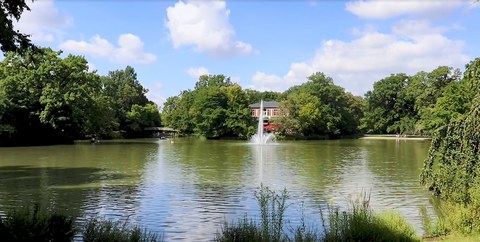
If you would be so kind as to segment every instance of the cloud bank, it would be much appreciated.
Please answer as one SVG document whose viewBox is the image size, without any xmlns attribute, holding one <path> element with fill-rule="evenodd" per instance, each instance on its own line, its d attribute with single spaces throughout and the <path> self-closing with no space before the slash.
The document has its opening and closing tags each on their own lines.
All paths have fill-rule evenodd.
<svg viewBox="0 0 480 242">
<path fill-rule="evenodd" d="M 194 46 L 195 51 L 207 53 L 209 56 L 217 58 L 224 58 L 247 55 L 254 53 L 251 45 L 241 41 L 235 40 L 235 32 L 229 21 L 230 12 L 226 7 L 226 1 L 213 0 L 215 1 L 179 1 L 173 6 L 167 8 L 167 15 L 166 26 L 169 31 L 170 37 L 173 44 L 174 48 L 179 48 L 183 46 Z"/>
<path fill-rule="evenodd" d="M 118 36 L 117 47 L 113 45 L 107 40 L 98 35 L 93 36 L 89 41 L 79 41 L 69 40 L 61 44 L 60 48 L 74 53 L 90 55 L 96 58 L 104 58 L 113 62 L 124 63 L 135 63 L 146 64 L 154 62 L 156 60 L 156 56 L 151 53 L 146 53 L 144 50 L 144 44 L 138 36 L 129 33 Z"/>
</svg>

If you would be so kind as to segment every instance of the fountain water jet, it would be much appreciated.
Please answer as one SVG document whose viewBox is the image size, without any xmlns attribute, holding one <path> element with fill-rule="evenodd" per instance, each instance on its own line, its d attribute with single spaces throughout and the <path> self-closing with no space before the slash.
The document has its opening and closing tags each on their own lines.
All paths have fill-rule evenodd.
<svg viewBox="0 0 480 242">
<path fill-rule="evenodd" d="M 264 113 L 263 108 L 263 100 L 261 100 L 260 103 L 260 112 L 258 120 L 257 133 L 251 137 L 250 142 L 254 144 L 264 144 L 271 143 L 273 142 L 275 137 L 273 133 L 268 133 L 264 134 L 263 117 Z"/>
</svg>

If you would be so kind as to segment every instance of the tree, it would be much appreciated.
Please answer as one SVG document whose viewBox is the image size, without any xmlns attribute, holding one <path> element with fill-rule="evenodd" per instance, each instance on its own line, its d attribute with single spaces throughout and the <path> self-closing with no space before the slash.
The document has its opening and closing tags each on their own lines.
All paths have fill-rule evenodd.
<svg viewBox="0 0 480 242">
<path fill-rule="evenodd" d="M 319 98 L 315 96 L 308 93 L 291 93 L 287 98 L 282 104 L 282 109 L 287 110 L 289 115 L 284 117 L 281 121 L 283 128 L 281 129 L 285 132 L 296 129 L 300 133 L 304 135 L 308 135 L 317 134 L 321 131 L 325 130 L 327 125 L 323 122 L 322 117 L 322 112 Z"/>
<path fill-rule="evenodd" d="M 246 89 L 245 91 L 249 99 L 250 103 L 257 103 L 261 101 L 261 100 L 268 101 L 280 101 L 282 97 L 281 93 L 272 91 L 259 91 L 251 89 Z"/>
<path fill-rule="evenodd" d="M 146 106 L 149 102 L 145 94 L 149 91 L 140 84 L 137 78 L 137 75 L 133 67 L 128 66 L 123 70 L 110 71 L 107 76 L 103 78 L 103 91 L 108 98 L 109 101 L 115 111 L 115 118 L 116 126 L 121 130 L 126 130 L 128 125 L 127 122 L 127 112 L 131 111 L 131 107 L 134 105 Z"/>
<path fill-rule="evenodd" d="M 248 95 L 240 86 L 235 84 L 235 85 L 220 88 L 226 93 L 227 99 L 227 108 L 225 124 L 226 132 L 227 136 L 236 136 L 242 138 L 247 138 L 255 132 L 253 121 L 250 110 L 249 105 L 250 104 Z"/>
<path fill-rule="evenodd" d="M 362 109 L 357 108 L 362 106 L 356 102 L 361 100 L 345 93 L 344 89 L 334 84 L 333 79 L 322 73 L 315 73 L 308 77 L 309 81 L 301 85 L 295 86 L 289 89 L 283 93 L 284 99 L 283 104 L 290 116 L 284 120 L 282 124 L 289 124 L 293 125 L 284 131 L 293 132 L 293 127 L 300 127 L 297 131 L 305 135 L 325 134 L 332 135 L 357 133 L 358 127 L 358 123 L 351 120 L 355 117 L 361 117 Z M 307 103 L 299 99 L 305 98 L 313 103 Z M 350 113 L 350 111 L 358 112 L 356 114 Z M 303 94 L 299 97 L 297 94 Z M 310 117 L 306 116 L 313 115 Z"/>
<path fill-rule="evenodd" d="M 133 104 L 131 109 L 126 115 L 126 121 L 128 125 L 129 130 L 136 132 L 141 132 L 144 128 L 149 127 L 157 127 L 161 125 L 160 115 L 157 106 L 154 104 L 147 104 L 143 106 L 137 104 Z"/>
<path fill-rule="evenodd" d="M 198 136 L 209 138 L 218 138 L 226 136 L 231 136 L 243 138 L 247 138 L 253 131 L 252 120 L 248 106 L 249 102 L 247 94 L 237 85 L 230 82 L 230 78 L 220 75 L 205 75 L 200 77 L 193 90 L 186 90 L 181 92 L 180 95 L 168 98 L 164 105 L 162 112 L 163 121 L 165 125 L 179 130 L 185 133 L 193 133 Z"/>
<path fill-rule="evenodd" d="M 409 126 L 405 127 L 406 124 L 411 124 L 411 121 L 406 121 L 414 115 L 414 100 L 406 94 L 406 87 L 409 81 L 407 75 L 402 73 L 400 74 L 395 74 L 374 83 L 374 87 L 372 91 L 368 91 L 365 96 L 367 104 L 364 117 L 362 120 L 362 128 L 368 133 L 395 133 L 413 130 L 414 128 Z"/>
<path fill-rule="evenodd" d="M 415 111 L 417 114 L 417 119 L 415 126 L 415 131 L 423 133 L 430 134 L 439 126 L 433 113 L 439 99 L 445 96 L 447 88 L 455 86 L 459 82 L 461 75 L 460 70 L 445 66 L 441 66 L 428 73 L 424 72 L 420 72 L 410 78 L 412 81 L 408 86 L 406 91 L 410 98 L 415 99 Z"/>
<path fill-rule="evenodd" d="M 223 75 L 201 75 L 195 85 L 195 90 L 198 90 L 204 88 L 215 87 L 230 86 L 233 84 L 230 79 L 230 77 L 227 77 Z"/>
<path fill-rule="evenodd" d="M 421 175 L 421 182 L 426 185 L 437 195 L 448 201 L 458 205 L 461 212 L 456 220 L 462 228 L 463 232 L 480 232 L 480 194 L 480 89 L 480 57 L 468 64 L 462 82 L 471 87 L 476 87 L 473 91 L 474 97 L 469 101 L 470 105 L 466 113 L 460 115 L 456 118 L 438 129 L 432 141 L 428 157 L 424 162 L 424 166 Z"/>
<path fill-rule="evenodd" d="M 10 51 L 16 51 L 29 48 L 33 46 L 30 40 L 28 35 L 19 32 L 14 30 L 13 19 L 17 21 L 19 20 L 24 10 L 30 11 L 30 9 L 24 0 L 5 0 L 0 2 L 0 41 L 1 49 L 4 53 Z"/>
<path fill-rule="evenodd" d="M 12 52 L 8 53 L 4 61 L 0 62 L 0 92 L 2 96 L 0 100 L 0 122 L 2 126 L 0 133 L 0 138 L 5 142 L 21 143 L 26 142 L 38 143 L 59 142 L 68 142 L 89 132 L 94 132 L 99 127 L 86 124 L 94 124 L 91 120 L 98 117 L 91 113 L 96 104 L 95 100 L 101 92 L 101 84 L 99 76 L 95 73 L 88 72 L 88 63 L 83 57 L 70 55 L 63 59 L 58 56 L 62 53 L 42 48 L 40 52 L 28 50 L 22 55 Z"/>
<path fill-rule="evenodd" d="M 164 125 L 178 130 L 184 133 L 190 134 L 194 132 L 194 124 L 192 119 L 190 110 L 193 104 L 195 94 L 191 91 L 183 91 L 177 96 L 169 97 L 164 104 L 162 112 L 163 121 Z"/>
<path fill-rule="evenodd" d="M 225 92 L 223 92 L 220 88 L 217 87 L 213 88 L 204 88 L 196 91 L 194 101 L 190 111 L 193 123 L 195 124 L 194 131 L 196 135 L 209 138 L 218 138 L 224 136 L 226 133 L 226 126 L 225 122 L 226 118 L 226 110 L 228 106 L 228 100 Z"/>
</svg>

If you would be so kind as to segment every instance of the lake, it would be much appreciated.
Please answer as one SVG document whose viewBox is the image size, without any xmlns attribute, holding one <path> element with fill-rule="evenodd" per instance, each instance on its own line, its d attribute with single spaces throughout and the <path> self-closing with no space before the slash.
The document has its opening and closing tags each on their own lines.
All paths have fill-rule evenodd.
<svg viewBox="0 0 480 242">
<path fill-rule="evenodd" d="M 287 211 L 287 218 L 295 225 L 303 209 L 308 224 L 319 224 L 319 211 L 329 204 L 346 207 L 351 197 L 364 191 L 370 194 L 372 207 L 376 210 L 395 209 L 401 212 L 420 234 L 422 230 L 419 212 L 423 206 L 433 215 L 434 202 L 430 193 L 419 184 L 419 175 L 430 144 L 428 141 L 362 140 L 299 141 L 286 141 L 271 145 L 253 145 L 243 141 L 216 141 L 189 139 L 175 139 L 173 143 L 168 140 L 142 139 L 138 140 L 112 141 L 97 144 L 83 143 L 53 146 L 0 148 L 0 212 L 28 203 L 38 203 L 57 208 L 78 217 L 81 222 L 85 217 L 98 216 L 116 220 L 126 220 L 163 234 L 166 240 L 193 241 L 208 241 L 214 239 L 214 233 L 220 229 L 224 221 L 233 221 L 246 215 L 258 219 L 258 206 L 253 194 L 262 183 L 277 192 L 285 188 L 289 191 L 291 205 Z"/>
</svg>

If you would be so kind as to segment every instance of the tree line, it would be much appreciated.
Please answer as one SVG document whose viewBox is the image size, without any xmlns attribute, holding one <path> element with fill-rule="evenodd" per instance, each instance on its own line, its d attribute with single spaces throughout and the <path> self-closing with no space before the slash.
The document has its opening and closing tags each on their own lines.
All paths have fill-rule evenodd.
<svg viewBox="0 0 480 242">
<path fill-rule="evenodd" d="M 123 70 L 110 71 L 107 76 L 100 76 L 95 72 L 89 71 L 88 63 L 84 57 L 72 55 L 67 55 L 64 59 L 60 56 L 62 52 L 44 48 L 24 50 L 21 54 L 17 52 L 7 52 L 4 59 L 0 64 L 0 145 L 29 145 L 36 144 L 69 143 L 76 139 L 83 139 L 88 136 L 98 136 L 109 138 L 117 136 L 130 137 L 135 137 L 142 131 L 144 127 L 160 125 L 160 117 L 157 106 L 146 98 L 145 94 L 147 90 L 141 85 L 133 68 L 128 66 Z"/>
<path fill-rule="evenodd" d="M 403 73 L 392 74 L 374 83 L 372 90 L 367 92 L 364 97 L 356 96 L 335 85 L 333 79 L 320 72 L 312 74 L 305 83 L 290 88 L 283 93 L 268 91 L 262 92 L 250 89 L 243 89 L 224 75 L 209 75 L 200 77 L 193 90 L 184 90 L 179 95 L 168 98 L 162 110 L 164 124 L 186 133 L 215 139 L 224 136 L 248 137 L 253 135 L 255 122 L 251 119 L 248 105 L 262 100 L 274 100 L 279 102 L 282 113 L 289 114 L 269 121 L 277 124 L 279 135 L 296 135 L 305 136 L 326 135 L 333 138 L 341 135 L 370 134 L 394 134 L 431 136 L 439 129 L 456 120 L 469 109 L 475 90 L 471 86 L 470 82 L 459 69 L 446 66 L 441 66 L 429 72 L 421 71 L 411 76 Z"/>
<path fill-rule="evenodd" d="M 333 84 L 333 80 L 322 73 L 316 73 L 309 77 L 309 82 L 291 88 L 283 93 L 269 91 L 263 92 L 250 89 L 243 90 L 239 85 L 231 82 L 229 78 L 223 75 L 205 75 L 200 77 L 193 90 L 184 90 L 179 95 L 168 98 L 165 103 L 162 112 L 162 120 L 165 125 L 179 130 L 184 133 L 210 138 L 233 137 L 247 138 L 254 134 L 256 122 L 251 116 L 250 104 L 264 100 L 273 100 L 281 102 L 281 108 L 287 114 L 271 121 L 278 125 L 280 134 L 297 134 L 306 136 L 320 134 L 350 134 L 358 132 L 358 121 L 361 116 L 362 99 L 344 91 L 344 89 Z"/>
</svg>

